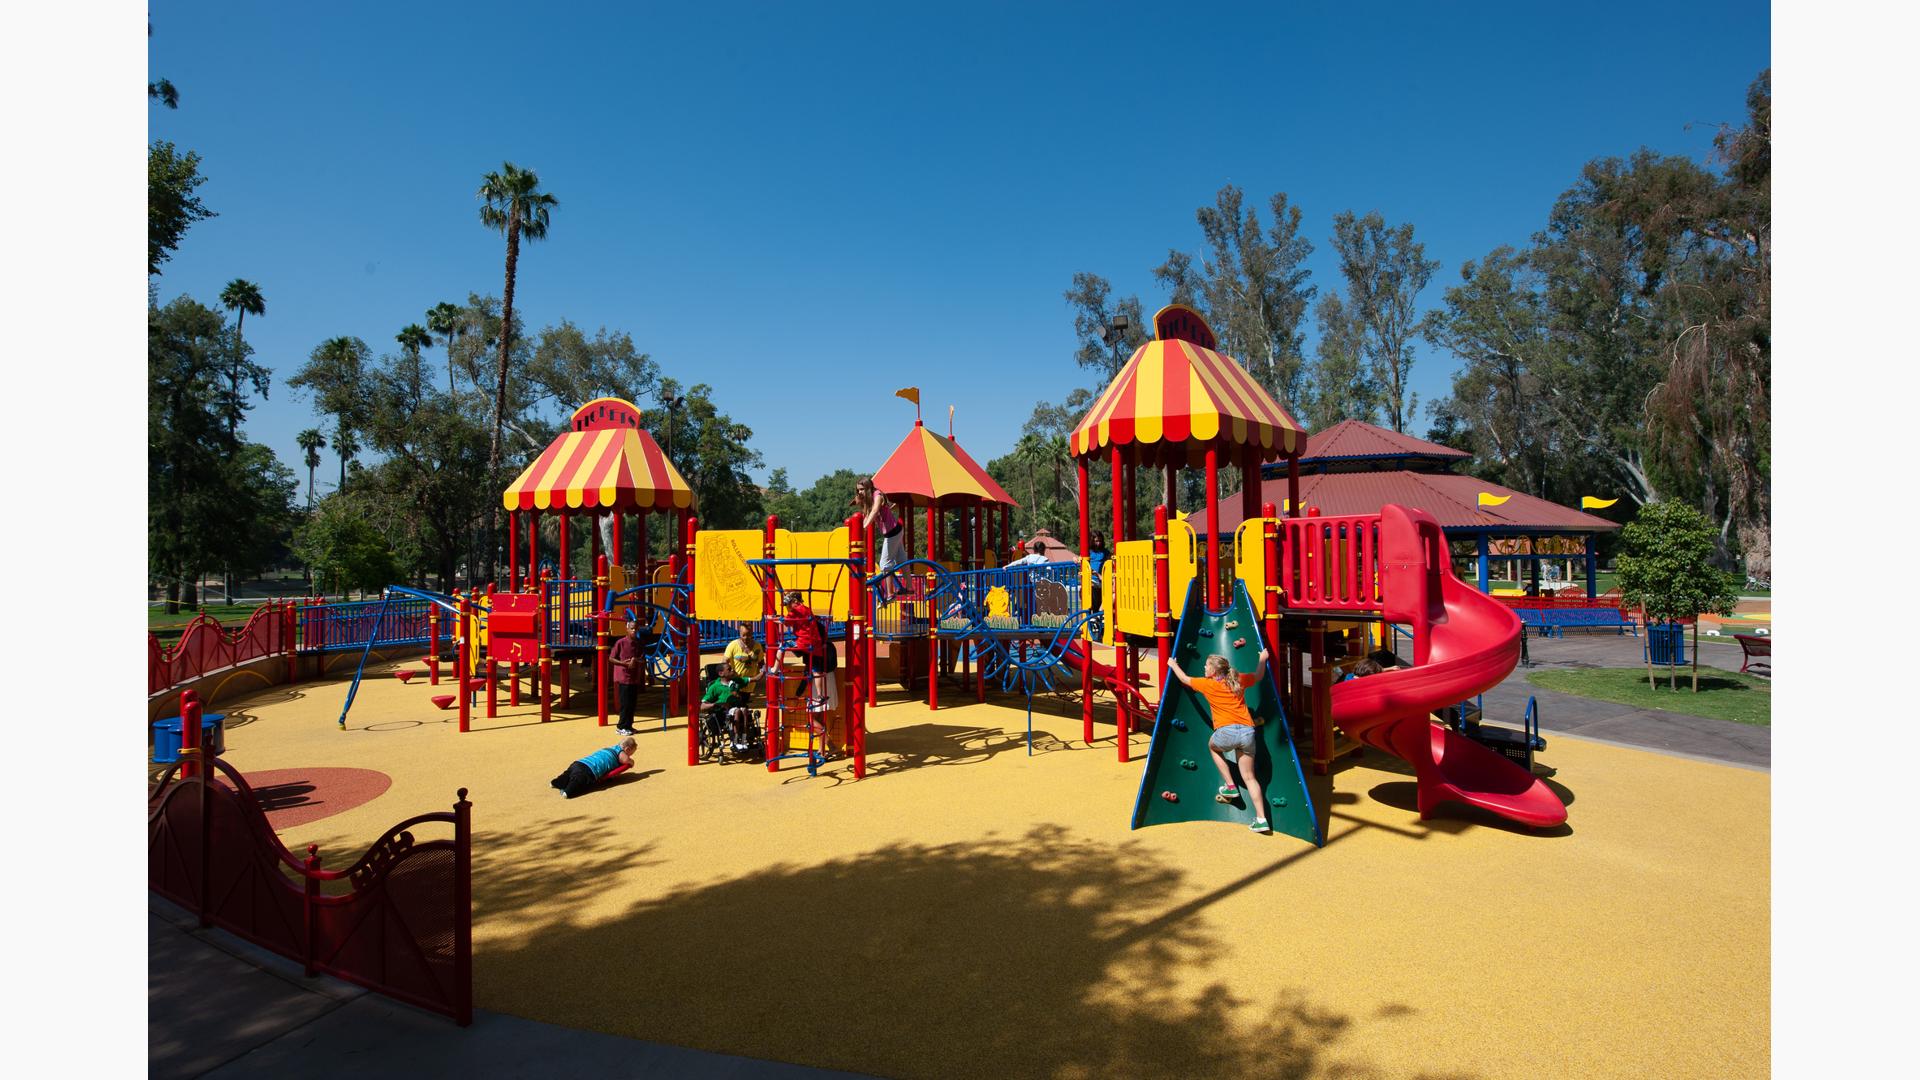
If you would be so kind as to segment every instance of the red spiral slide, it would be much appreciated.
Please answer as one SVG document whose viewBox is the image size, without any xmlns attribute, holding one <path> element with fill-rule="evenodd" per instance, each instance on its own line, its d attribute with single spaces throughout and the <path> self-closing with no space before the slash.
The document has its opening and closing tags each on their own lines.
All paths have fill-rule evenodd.
<svg viewBox="0 0 1920 1080">
<path fill-rule="evenodd" d="M 1430 718 L 1433 711 L 1465 701 L 1497 685 L 1518 664 L 1521 623 L 1504 605 L 1460 581 L 1453 571 L 1439 524 L 1425 512 L 1390 504 L 1382 508 L 1380 531 L 1380 573 L 1385 617 L 1414 628 L 1414 666 L 1342 682 L 1331 686 L 1332 722 L 1357 741 L 1410 762 L 1416 771 L 1418 812 L 1423 819 L 1442 803 L 1459 802 L 1480 807 L 1527 826 L 1552 827 L 1566 822 L 1566 807 L 1546 784 L 1515 763 Z"/>
</svg>

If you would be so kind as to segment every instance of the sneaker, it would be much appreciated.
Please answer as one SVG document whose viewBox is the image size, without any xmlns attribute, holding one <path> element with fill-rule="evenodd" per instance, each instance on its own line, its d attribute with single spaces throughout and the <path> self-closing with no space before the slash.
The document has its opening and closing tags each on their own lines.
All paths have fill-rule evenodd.
<svg viewBox="0 0 1920 1080">
<path fill-rule="evenodd" d="M 1249 827 L 1251 831 L 1264 834 L 1270 834 L 1272 831 L 1270 824 L 1267 819 L 1259 818 L 1253 821 Z"/>
<path fill-rule="evenodd" d="M 635 729 L 628 727 L 617 727 L 615 732 L 624 737 L 631 737 L 637 734 Z"/>
<path fill-rule="evenodd" d="M 1216 797 L 1216 801 L 1223 804 L 1233 802 L 1239 798 L 1239 791 L 1238 787 L 1229 786 L 1219 788 Z"/>
</svg>

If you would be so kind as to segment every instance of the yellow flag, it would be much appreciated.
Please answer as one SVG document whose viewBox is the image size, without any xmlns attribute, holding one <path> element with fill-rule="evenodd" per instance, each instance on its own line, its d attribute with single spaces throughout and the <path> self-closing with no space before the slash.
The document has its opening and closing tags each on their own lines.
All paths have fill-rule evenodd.
<svg viewBox="0 0 1920 1080">
<path fill-rule="evenodd" d="M 1619 502 L 1618 498 L 1610 499 L 1602 499 L 1592 496 L 1583 496 L 1581 501 L 1582 509 L 1598 509 L 1610 507 Z"/>
<path fill-rule="evenodd" d="M 1496 496 L 1489 492 L 1482 491 L 1477 494 L 1477 505 L 1482 506 L 1499 506 L 1510 500 L 1511 496 Z"/>
<path fill-rule="evenodd" d="M 918 406 L 920 405 L 920 395 L 918 387 L 908 387 L 897 390 L 894 396 L 908 400 Z"/>
</svg>

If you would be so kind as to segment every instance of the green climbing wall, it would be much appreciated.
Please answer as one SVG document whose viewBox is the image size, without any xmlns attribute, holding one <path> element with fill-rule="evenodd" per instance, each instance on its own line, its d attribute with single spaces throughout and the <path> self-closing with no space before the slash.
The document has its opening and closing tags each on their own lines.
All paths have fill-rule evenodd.
<svg viewBox="0 0 1920 1080">
<path fill-rule="evenodd" d="M 1214 800 L 1220 781 L 1206 744 L 1212 732 L 1207 704 L 1201 696 L 1170 675 L 1158 713 L 1132 821 L 1132 828 L 1178 822 L 1214 820 L 1246 825 L 1254 819 L 1243 784 L 1239 801 L 1225 805 Z M 1273 831 L 1320 844 L 1318 823 L 1290 736 L 1271 665 L 1265 678 L 1247 689 L 1247 702 L 1260 734 L 1255 773 L 1265 790 Z M 1237 672 L 1251 671 L 1257 662 L 1260 644 L 1259 624 L 1244 586 L 1236 581 L 1231 606 L 1221 614 L 1206 611 L 1201 580 L 1192 580 L 1173 646 L 1173 659 L 1191 676 L 1200 678 L 1209 655 L 1226 655 Z M 1170 791 L 1178 801 L 1164 797 Z"/>
</svg>

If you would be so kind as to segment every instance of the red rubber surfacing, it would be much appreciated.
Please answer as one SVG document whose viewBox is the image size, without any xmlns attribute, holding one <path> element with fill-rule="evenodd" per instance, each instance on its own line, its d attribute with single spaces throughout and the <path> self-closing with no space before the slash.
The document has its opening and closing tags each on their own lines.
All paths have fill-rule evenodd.
<svg viewBox="0 0 1920 1080">
<path fill-rule="evenodd" d="M 387 774 L 375 770 L 335 767 L 267 770 L 245 773 L 247 781 L 259 797 L 269 823 L 278 831 L 323 819 L 368 803 L 387 791 L 392 782 Z"/>
</svg>

